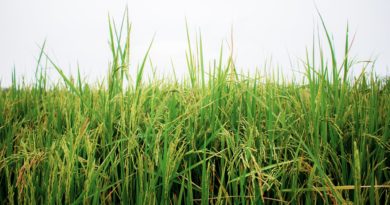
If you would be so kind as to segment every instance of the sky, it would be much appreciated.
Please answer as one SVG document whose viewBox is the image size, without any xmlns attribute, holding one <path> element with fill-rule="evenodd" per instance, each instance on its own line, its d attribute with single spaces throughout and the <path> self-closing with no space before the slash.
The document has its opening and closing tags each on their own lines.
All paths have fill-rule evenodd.
<svg viewBox="0 0 390 205">
<path fill-rule="evenodd" d="M 218 58 L 219 50 L 222 44 L 228 54 L 231 39 L 233 39 L 233 54 L 237 68 L 245 72 L 253 72 L 257 68 L 261 69 L 267 61 L 288 75 L 297 69 L 296 63 L 305 57 L 306 48 L 311 47 L 313 35 L 318 28 L 323 33 L 316 7 L 320 11 L 333 38 L 336 46 L 336 54 L 341 58 L 343 51 L 346 27 L 348 22 L 351 36 L 355 35 L 351 55 L 358 60 L 376 60 L 375 72 L 382 76 L 388 76 L 390 63 L 390 0 L 329 0 L 325 1 L 303 0 L 243 0 L 239 1 L 225 0 L 199 0 L 195 1 L 183 0 L 147 0 L 139 1 L 111 0 L 70 0 L 66 1 L 52 0 L 0 0 L 0 79 L 2 88 L 10 85 L 12 72 L 14 68 L 18 79 L 24 79 L 28 83 L 33 79 L 41 45 L 46 40 L 46 52 L 65 73 L 75 75 L 78 67 L 88 82 L 94 82 L 105 77 L 110 60 L 108 20 L 108 14 L 119 23 L 127 5 L 129 12 L 129 18 L 132 24 L 131 41 L 131 61 L 130 68 L 133 72 L 142 60 L 150 42 L 155 37 L 150 56 L 157 72 L 162 74 L 171 72 L 173 63 L 177 75 L 186 75 L 185 52 L 187 44 L 186 35 L 186 20 L 193 41 L 197 32 L 202 34 L 205 62 Z M 49 78 L 54 84 L 58 79 L 58 74 L 48 65 Z"/>
</svg>

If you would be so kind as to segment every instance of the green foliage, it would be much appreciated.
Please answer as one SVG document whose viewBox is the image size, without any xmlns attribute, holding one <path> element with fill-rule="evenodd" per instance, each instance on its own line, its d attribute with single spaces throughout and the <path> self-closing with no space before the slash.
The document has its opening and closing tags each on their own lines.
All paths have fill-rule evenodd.
<svg viewBox="0 0 390 205">
<path fill-rule="evenodd" d="M 130 23 L 124 18 L 118 30 L 111 19 L 109 27 L 112 58 L 106 86 L 102 85 L 94 88 L 83 82 L 79 73 L 76 83 L 61 70 L 42 50 L 39 59 L 45 56 L 61 76 L 65 84 L 46 87 L 46 71 L 38 65 L 36 81 L 34 87 L 18 86 L 14 75 L 11 89 L 0 91 L 0 204 L 155 204 L 326 204 L 389 204 L 390 188 L 390 102 L 389 80 L 385 81 L 376 78 L 373 73 L 363 73 L 353 81 L 348 80 L 348 72 L 353 64 L 348 57 L 350 44 L 347 30 L 345 56 L 341 65 L 337 64 L 334 47 L 329 34 L 325 29 L 331 56 L 330 70 L 320 45 L 318 56 L 315 49 L 308 53 L 304 67 L 306 75 L 304 81 L 289 83 L 275 76 L 245 75 L 237 73 L 230 55 L 224 64 L 222 50 L 218 60 L 206 73 L 203 57 L 202 40 L 199 34 L 193 51 L 187 26 L 188 41 L 187 60 L 190 82 L 152 79 L 151 83 L 143 83 L 144 68 L 151 47 L 149 46 L 133 83 L 129 74 Z"/>
</svg>

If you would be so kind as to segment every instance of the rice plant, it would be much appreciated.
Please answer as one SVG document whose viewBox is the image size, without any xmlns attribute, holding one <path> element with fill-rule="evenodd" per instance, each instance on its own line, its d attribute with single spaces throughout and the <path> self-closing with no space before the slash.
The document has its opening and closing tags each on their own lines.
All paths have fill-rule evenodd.
<svg viewBox="0 0 390 205">
<path fill-rule="evenodd" d="M 18 83 L 14 72 L 11 88 L 0 91 L 0 204 L 390 204 L 390 80 L 377 77 L 373 71 L 369 71 L 372 62 L 360 63 L 349 57 L 351 43 L 347 29 L 343 61 L 337 61 L 333 42 L 323 23 L 323 28 L 327 45 L 313 41 L 313 48 L 309 50 L 301 68 L 304 72 L 303 80 L 288 81 L 276 75 L 248 74 L 238 72 L 232 57 L 221 47 L 220 56 L 207 68 L 204 61 L 201 37 L 191 38 L 187 28 L 188 48 L 186 54 L 188 77 L 183 80 L 154 78 L 147 82 L 144 73 L 152 44 L 146 50 L 144 59 L 138 67 L 130 67 L 130 35 L 131 25 L 126 16 L 119 25 L 109 20 L 110 44 L 112 59 L 106 79 L 94 86 L 84 82 L 79 74 L 74 78 L 65 74 L 62 70 L 45 52 L 43 44 L 38 63 L 35 82 L 29 85 Z M 56 84 L 48 85 L 46 71 L 47 65 L 54 68 L 63 79 Z M 360 75 L 351 79 L 350 70 L 353 66 L 363 66 L 364 70 Z M 137 74 L 133 77 L 129 73 L 129 69 L 137 69 Z"/>
</svg>

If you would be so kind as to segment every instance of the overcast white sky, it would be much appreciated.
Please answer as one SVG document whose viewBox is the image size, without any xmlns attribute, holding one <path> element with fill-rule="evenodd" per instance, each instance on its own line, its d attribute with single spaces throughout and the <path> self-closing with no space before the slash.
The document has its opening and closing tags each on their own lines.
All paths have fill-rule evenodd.
<svg viewBox="0 0 390 205">
<path fill-rule="evenodd" d="M 239 1 L 223 0 L 199 0 L 195 1 L 181 0 L 154 0 L 133 1 L 117 0 L 113 1 L 103 0 L 69 0 L 65 1 L 53 0 L 0 0 L 0 78 L 2 86 L 8 86 L 11 80 L 11 72 L 15 66 L 18 76 L 24 75 L 29 80 L 34 75 L 36 59 L 39 53 L 39 46 L 47 39 L 47 52 L 66 73 L 76 73 L 78 62 L 82 73 L 91 83 L 105 76 L 110 58 L 108 43 L 108 27 L 107 16 L 108 12 L 119 22 L 127 4 L 130 18 L 133 26 L 131 40 L 132 68 L 136 68 L 154 34 L 157 34 L 152 48 L 151 57 L 158 71 L 164 72 L 171 69 L 171 58 L 178 74 L 186 73 L 185 60 L 186 39 L 185 28 L 186 17 L 193 35 L 199 28 L 202 33 L 204 50 L 206 59 L 217 58 L 221 43 L 229 40 L 232 26 L 233 28 L 236 63 L 240 69 L 253 71 L 256 66 L 262 67 L 266 59 L 272 58 L 274 63 L 278 63 L 287 74 L 292 71 L 288 58 L 295 60 L 304 57 L 306 47 L 311 45 L 313 30 L 320 23 L 313 0 L 243 0 Z M 322 1 L 316 0 L 317 4 L 339 49 L 337 51 L 341 56 L 347 21 L 349 22 L 350 30 L 357 35 L 352 53 L 361 60 L 377 59 L 376 71 L 381 75 L 389 75 L 390 55 L 390 0 L 330 0 Z M 51 79 L 56 79 L 53 71 Z"/>
</svg>

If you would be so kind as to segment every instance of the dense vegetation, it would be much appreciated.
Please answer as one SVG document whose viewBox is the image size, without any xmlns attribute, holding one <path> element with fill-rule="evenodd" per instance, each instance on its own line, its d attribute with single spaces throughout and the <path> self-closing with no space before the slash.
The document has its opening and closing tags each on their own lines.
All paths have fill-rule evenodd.
<svg viewBox="0 0 390 205">
<path fill-rule="evenodd" d="M 74 79 L 65 75 L 62 71 L 45 53 L 43 47 L 39 60 L 46 59 L 63 78 L 63 84 L 48 85 L 44 67 L 38 66 L 35 84 L 27 85 L 18 83 L 14 75 L 12 87 L 0 92 L 0 204 L 81 204 L 113 203 L 134 204 L 270 204 L 290 203 L 295 204 L 342 204 L 346 203 L 363 204 L 390 204 L 390 80 L 377 78 L 373 72 L 365 72 L 351 80 L 349 70 L 357 62 L 348 58 L 350 44 L 347 31 L 344 60 L 337 63 L 332 42 L 324 26 L 329 49 L 330 63 L 325 60 L 325 51 L 320 44 L 309 51 L 302 67 L 305 78 L 301 81 L 287 81 L 276 75 L 244 75 L 238 73 L 230 55 L 225 61 L 222 54 L 209 68 L 204 67 L 201 38 L 197 38 L 195 50 L 188 37 L 187 59 L 189 74 L 188 80 L 164 79 L 154 78 L 148 82 L 143 77 L 149 49 L 135 76 L 129 76 L 129 46 L 130 26 L 125 20 L 118 31 L 110 22 L 110 39 L 113 58 L 106 81 L 95 87 L 84 83 L 80 75 Z M 368 62 L 356 65 L 366 67 L 372 64 Z"/>
</svg>

